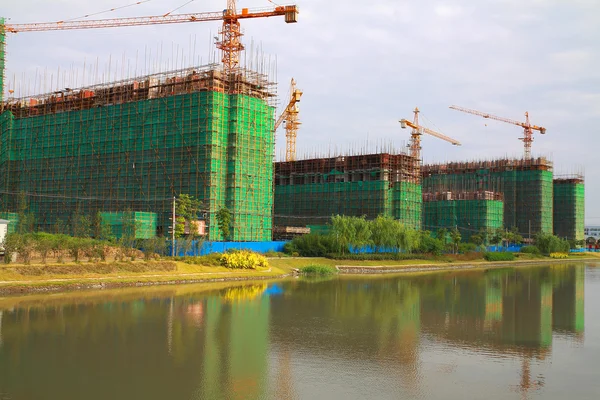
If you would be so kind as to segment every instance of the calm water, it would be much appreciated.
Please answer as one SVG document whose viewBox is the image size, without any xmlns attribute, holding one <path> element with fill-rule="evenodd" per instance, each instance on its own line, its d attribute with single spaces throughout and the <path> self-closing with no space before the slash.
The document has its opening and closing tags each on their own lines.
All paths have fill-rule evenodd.
<svg viewBox="0 0 600 400">
<path fill-rule="evenodd" d="M 600 267 L 577 265 L 434 274 L 411 277 L 347 277 L 322 281 L 294 280 L 238 286 L 188 286 L 0 299 L 0 399 L 340 399 L 524 399 L 600 399 Z"/>
</svg>

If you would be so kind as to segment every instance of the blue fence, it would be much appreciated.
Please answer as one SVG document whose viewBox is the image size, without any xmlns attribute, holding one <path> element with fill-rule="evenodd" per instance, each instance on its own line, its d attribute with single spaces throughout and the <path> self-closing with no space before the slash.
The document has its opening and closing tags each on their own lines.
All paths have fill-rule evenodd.
<svg viewBox="0 0 600 400">
<path fill-rule="evenodd" d="M 510 246 L 489 246 L 487 247 L 487 251 L 492 252 L 520 252 L 520 251 L 523 246 L 521 245 L 512 245 Z"/>
<path fill-rule="evenodd" d="M 193 242 L 190 250 L 184 253 L 184 249 L 177 249 L 177 256 L 200 256 L 212 253 L 222 253 L 230 249 L 245 250 L 249 250 L 261 253 L 265 253 L 270 251 L 281 252 L 283 251 L 283 247 L 286 241 L 271 241 L 269 242 L 204 242 L 200 244 L 197 242 Z M 171 254 L 171 247 L 168 254 Z"/>
<path fill-rule="evenodd" d="M 593 249 L 587 248 L 582 248 L 578 249 L 571 249 L 570 252 L 578 253 L 591 252 L 596 252 L 600 253 L 600 249 L 591 248 Z"/>
</svg>

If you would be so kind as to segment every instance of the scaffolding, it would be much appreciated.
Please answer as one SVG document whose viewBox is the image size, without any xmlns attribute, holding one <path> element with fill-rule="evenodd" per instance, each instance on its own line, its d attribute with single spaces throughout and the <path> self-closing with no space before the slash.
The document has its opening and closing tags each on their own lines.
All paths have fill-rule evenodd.
<svg viewBox="0 0 600 400">
<path fill-rule="evenodd" d="M 423 229 L 434 231 L 441 229 L 458 229 L 463 241 L 468 241 L 472 235 L 477 234 L 482 231 L 490 232 L 503 227 L 504 211 L 503 194 L 487 191 L 479 191 L 477 192 L 447 192 L 423 193 Z"/>
<path fill-rule="evenodd" d="M 0 112 L 2 111 L 2 107 L 4 92 L 4 82 L 5 66 L 5 62 L 6 34 L 4 22 L 5 24 L 5 18 L 0 17 Z"/>
<path fill-rule="evenodd" d="M 504 202 L 504 228 L 511 229 L 516 227 L 521 234 L 527 237 L 538 232 L 553 233 L 553 163 L 546 158 L 541 157 L 530 159 L 502 159 L 487 161 L 455 162 L 444 164 L 426 165 L 422 167 L 423 192 L 469 192 L 486 191 L 502 193 Z"/>
<path fill-rule="evenodd" d="M 553 180 L 554 205 L 553 209 L 554 219 L 554 234 L 562 238 L 570 240 L 584 240 L 585 216 L 585 192 L 584 179 L 583 175 L 574 175 L 570 176 L 561 176 Z"/>
<path fill-rule="evenodd" d="M 223 240 L 216 218 L 217 211 L 226 207 L 232 212 L 232 227 L 229 241 L 271 241 L 273 177 L 275 86 L 267 74 L 240 68 L 227 77 L 215 64 L 211 64 L 72 90 L 68 89 L 43 95 L 9 100 L 3 104 L 4 111 L 0 116 L 0 211 L 15 211 L 17 193 L 26 194 L 40 230 L 50 230 L 59 220 L 67 224 L 75 210 L 90 215 L 98 212 L 155 212 L 157 216 L 157 233 L 166 235 L 174 196 L 187 193 L 201 200 L 210 240 Z"/>
<path fill-rule="evenodd" d="M 276 226 L 310 226 L 313 231 L 321 231 L 333 215 L 364 216 L 368 219 L 373 219 L 380 215 L 390 216 L 413 228 L 420 229 L 422 207 L 419 162 L 407 154 L 377 153 L 378 154 L 350 155 L 275 163 L 275 202 L 274 209 Z"/>
<path fill-rule="evenodd" d="M 156 225 L 157 219 L 156 213 L 148 212 L 100 212 L 101 223 L 104 225 L 110 227 L 110 234 L 116 238 L 120 238 L 124 236 L 132 237 L 136 239 L 149 239 L 156 236 L 157 224 Z"/>
</svg>

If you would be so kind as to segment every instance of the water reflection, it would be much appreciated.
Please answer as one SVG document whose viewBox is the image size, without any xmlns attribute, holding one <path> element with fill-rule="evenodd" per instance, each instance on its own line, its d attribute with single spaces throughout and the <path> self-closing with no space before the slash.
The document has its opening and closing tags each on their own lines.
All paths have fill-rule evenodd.
<svg viewBox="0 0 600 400">
<path fill-rule="evenodd" d="M 375 387 L 380 398 L 427 397 L 435 392 L 433 377 L 454 376 L 460 373 L 453 359 L 456 350 L 477 356 L 473 373 L 489 368 L 486 360 L 511 360 L 519 365 L 505 392 L 511 390 L 525 396 L 529 391 L 544 390 L 545 375 L 532 372 L 532 363 L 546 362 L 551 356 L 554 337 L 584 343 L 584 266 L 557 266 L 553 267 L 446 273 L 413 277 L 349 277 L 317 282 L 299 280 L 270 284 L 260 283 L 181 295 L 164 291 L 159 294 L 140 292 L 126 298 L 49 301 L 45 304 L 21 302 L 0 311 L 0 392 L 12 398 L 91 398 L 197 399 L 226 398 L 239 399 L 317 397 L 325 391 L 332 397 L 372 397 Z"/>
</svg>

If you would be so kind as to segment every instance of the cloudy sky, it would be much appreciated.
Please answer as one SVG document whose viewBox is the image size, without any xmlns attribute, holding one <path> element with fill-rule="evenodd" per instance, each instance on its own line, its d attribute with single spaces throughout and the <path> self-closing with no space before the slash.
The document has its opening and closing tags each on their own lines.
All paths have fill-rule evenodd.
<svg viewBox="0 0 600 400">
<path fill-rule="evenodd" d="M 297 0 L 300 11 L 298 24 L 285 24 L 282 17 L 242 21 L 245 43 L 260 46 L 266 57 L 276 60 L 280 96 L 285 97 L 292 76 L 304 92 L 301 104 L 302 125 L 298 138 L 298 155 L 355 149 L 386 142 L 400 147 L 408 141 L 409 131 L 399 129 L 398 118 L 411 118 L 415 105 L 422 109 L 423 123 L 463 142 L 460 148 L 431 137 L 423 138 L 423 156 L 425 163 L 522 155 L 521 128 L 447 109 L 454 104 L 522 121 L 527 110 L 533 123 L 547 127 L 547 135 L 536 134 L 532 153 L 551 157 L 557 174 L 583 171 L 586 175 L 586 223 L 600 225 L 600 211 L 593 205 L 600 203 L 600 170 L 598 129 L 600 119 L 600 4 L 597 0 L 421 0 L 417 1 L 391 0 Z M 50 85 L 67 86 L 105 79 L 208 62 L 216 54 L 212 40 L 219 28 L 219 22 L 144 27 L 18 34 L 7 38 L 7 84 L 17 92 L 34 92 Z M 64 20 L 130 4 L 134 0 L 23 0 L 15 1 L 1 0 L 0 13 L 14 23 Z M 150 0 L 138 5 L 98 15 L 94 18 L 152 15 L 161 15 L 184 4 L 190 0 Z M 225 8 L 226 0 L 194 0 L 177 12 L 219 11 Z M 273 5 L 267 0 L 239 0 L 238 7 L 259 8 Z M 278 132 L 277 156 L 282 156 L 284 138 L 283 131 Z"/>
</svg>

